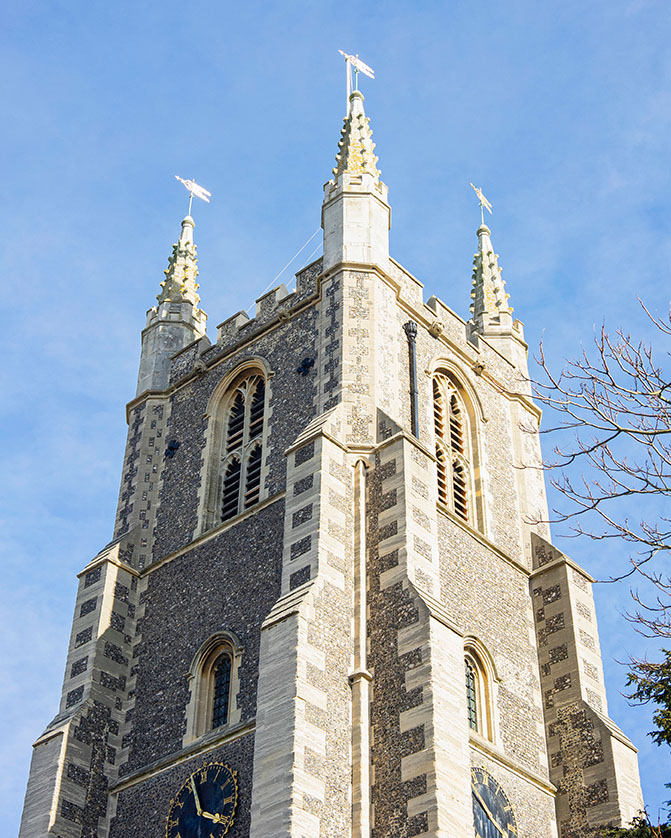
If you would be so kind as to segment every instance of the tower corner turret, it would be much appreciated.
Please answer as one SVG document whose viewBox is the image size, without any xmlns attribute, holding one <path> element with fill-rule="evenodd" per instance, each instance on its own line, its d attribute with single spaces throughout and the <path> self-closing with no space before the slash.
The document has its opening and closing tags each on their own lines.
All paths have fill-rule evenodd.
<svg viewBox="0 0 671 838">
<path fill-rule="evenodd" d="M 142 348 L 136 396 L 148 390 L 164 390 L 168 384 L 170 360 L 174 354 L 189 344 L 205 335 L 207 314 L 199 308 L 197 254 L 197 248 L 193 241 L 194 219 L 188 214 L 182 221 L 179 239 L 173 248 L 157 300 L 157 305 L 148 310 L 146 325 L 142 333 Z"/>
<path fill-rule="evenodd" d="M 391 218 L 387 187 L 380 179 L 369 120 L 365 115 L 363 94 L 356 89 L 349 97 L 349 112 L 344 121 L 332 179 L 325 184 L 322 212 L 322 225 L 324 232 L 324 270 L 344 262 L 375 264 L 385 268 L 389 258 L 389 233 Z"/>
</svg>

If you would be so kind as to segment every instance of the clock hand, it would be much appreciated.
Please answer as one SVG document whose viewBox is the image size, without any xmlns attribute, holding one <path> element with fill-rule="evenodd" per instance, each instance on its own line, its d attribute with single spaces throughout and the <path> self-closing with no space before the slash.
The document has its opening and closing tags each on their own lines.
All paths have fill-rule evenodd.
<svg viewBox="0 0 671 838">
<path fill-rule="evenodd" d="M 193 777 L 194 776 L 190 776 L 190 782 L 191 788 L 193 793 L 196 806 L 197 814 L 201 815 L 205 814 L 207 816 L 205 812 L 204 814 L 201 806 Z"/>
<path fill-rule="evenodd" d="M 203 811 L 202 816 L 215 822 L 215 823 L 219 823 L 226 822 L 228 818 L 222 814 L 217 814 L 213 815 L 207 812 Z"/>
<path fill-rule="evenodd" d="M 478 800 L 483 809 L 495 828 L 496 828 L 503 838 L 508 838 L 507 833 L 502 830 L 481 796 L 476 789 L 472 787 L 472 791 Z"/>
</svg>

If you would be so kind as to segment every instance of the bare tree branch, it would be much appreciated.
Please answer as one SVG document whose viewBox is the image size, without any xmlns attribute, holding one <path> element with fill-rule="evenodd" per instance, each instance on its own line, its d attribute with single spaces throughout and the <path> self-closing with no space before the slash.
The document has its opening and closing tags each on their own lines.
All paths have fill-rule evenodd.
<svg viewBox="0 0 671 838">
<path fill-rule="evenodd" d="M 540 432 L 562 439 L 553 449 L 553 458 L 543 466 L 557 473 L 550 482 L 568 503 L 565 508 L 552 510 L 551 522 L 568 523 L 570 536 L 587 536 L 597 541 L 620 539 L 631 545 L 633 551 L 630 568 L 610 577 L 613 582 L 639 573 L 656 587 L 659 596 L 649 609 L 634 592 L 637 608 L 628 616 L 645 632 L 652 632 L 651 636 L 669 636 L 670 620 L 665 609 L 670 606 L 671 578 L 646 569 L 671 549 L 671 519 L 658 512 L 648 519 L 632 520 L 630 511 L 634 502 L 659 509 L 659 500 L 671 499 L 671 371 L 657 362 L 651 345 L 633 339 L 630 333 L 619 330 L 610 335 L 603 324 L 594 336 L 592 352 L 583 347 L 576 360 L 568 360 L 559 374 L 553 373 L 547 361 L 542 342 L 536 359 L 540 369 L 540 378 L 531 382 L 535 398 L 557 416 L 557 421 Z M 667 347 L 671 333 L 671 310 L 666 320 L 655 317 L 639 299 L 645 313 Z M 579 463 L 583 464 L 582 475 L 577 478 L 572 474 Z M 667 365 L 670 354 L 668 350 L 664 355 Z"/>
</svg>

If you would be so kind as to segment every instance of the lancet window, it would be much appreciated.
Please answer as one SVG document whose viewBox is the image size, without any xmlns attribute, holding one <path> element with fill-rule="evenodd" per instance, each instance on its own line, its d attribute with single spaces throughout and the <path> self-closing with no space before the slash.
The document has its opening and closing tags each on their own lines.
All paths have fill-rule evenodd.
<svg viewBox="0 0 671 838">
<path fill-rule="evenodd" d="M 474 730 L 478 731 L 478 712 L 477 689 L 477 676 L 475 667 L 471 659 L 466 658 L 465 663 L 465 672 L 468 719 L 469 727 Z"/>
<path fill-rule="evenodd" d="M 466 644 L 464 662 L 464 667 L 467 717 L 469 728 L 473 731 L 490 740 L 494 740 L 494 702 L 495 680 L 493 665 L 488 655 L 477 641 L 471 640 Z"/>
<path fill-rule="evenodd" d="M 212 726 L 214 728 L 227 724 L 228 718 L 230 696 L 232 661 L 232 657 L 229 651 L 226 651 L 217 658 L 213 668 Z"/>
<path fill-rule="evenodd" d="M 470 433 L 470 421 L 462 396 L 453 380 L 446 375 L 438 374 L 433 378 L 433 400 L 435 437 L 437 464 L 438 496 L 439 502 L 450 509 L 461 519 L 475 525 L 475 511 L 473 501 L 473 469 Z"/>
<path fill-rule="evenodd" d="M 185 744 L 207 734 L 212 730 L 239 721 L 240 712 L 237 707 L 236 697 L 239 687 L 238 674 L 242 653 L 242 649 L 236 637 L 230 632 L 222 631 L 209 638 L 201 647 L 194 657 L 189 673 L 190 699 L 187 709 L 187 726 Z"/>
</svg>

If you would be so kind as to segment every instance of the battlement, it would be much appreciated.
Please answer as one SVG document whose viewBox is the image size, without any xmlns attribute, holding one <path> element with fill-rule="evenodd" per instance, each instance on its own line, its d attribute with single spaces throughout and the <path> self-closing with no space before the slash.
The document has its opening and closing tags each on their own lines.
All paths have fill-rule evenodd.
<svg viewBox="0 0 671 838">
<path fill-rule="evenodd" d="M 317 293 L 317 280 L 322 272 L 322 260 L 318 259 L 296 274 L 296 289 L 290 293 L 284 283 L 268 291 L 256 300 L 256 314 L 251 319 L 245 311 L 239 311 L 218 325 L 216 343 L 211 344 L 208 338 L 204 337 L 190 344 L 172 357 L 169 383 L 171 385 L 192 373 L 199 363 L 205 368 L 215 362 L 217 358 L 254 337 L 268 327 L 281 322 L 287 322 L 291 319 L 292 313 L 303 302 Z"/>
</svg>

